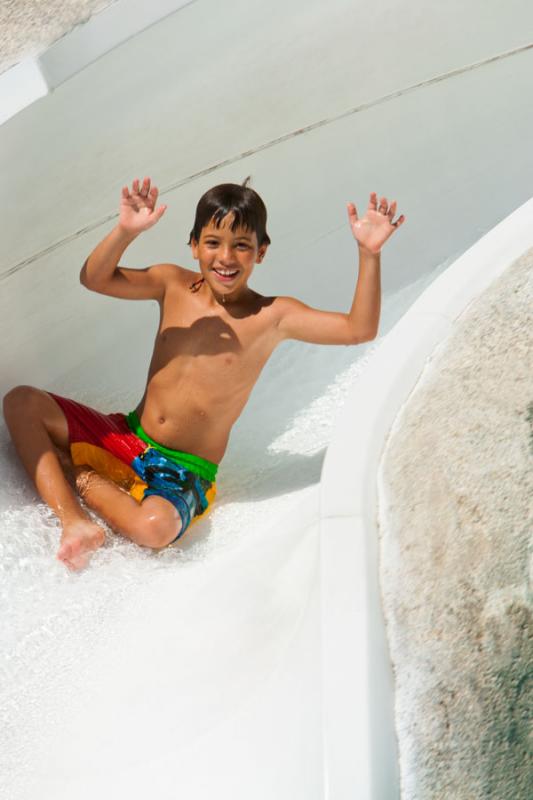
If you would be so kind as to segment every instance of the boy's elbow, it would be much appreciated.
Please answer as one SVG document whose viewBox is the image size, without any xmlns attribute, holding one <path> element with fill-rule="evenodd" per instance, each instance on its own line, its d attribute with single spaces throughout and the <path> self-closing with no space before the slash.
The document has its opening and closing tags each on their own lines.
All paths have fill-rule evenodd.
<svg viewBox="0 0 533 800">
<path fill-rule="evenodd" d="M 347 344 L 352 345 L 356 345 L 368 342 L 374 340 L 377 336 L 377 329 L 376 331 L 368 332 L 360 333 L 362 332 L 353 332 Z"/>
<path fill-rule="evenodd" d="M 83 286 L 87 287 L 87 272 L 86 268 L 87 264 L 87 260 L 86 260 L 83 265 L 81 269 L 79 277 L 80 281 L 80 282 Z"/>
<path fill-rule="evenodd" d="M 98 291 L 94 283 L 94 281 L 90 281 L 87 270 L 88 258 L 84 263 L 80 271 L 79 279 L 82 286 L 86 288 L 91 291 Z"/>
</svg>

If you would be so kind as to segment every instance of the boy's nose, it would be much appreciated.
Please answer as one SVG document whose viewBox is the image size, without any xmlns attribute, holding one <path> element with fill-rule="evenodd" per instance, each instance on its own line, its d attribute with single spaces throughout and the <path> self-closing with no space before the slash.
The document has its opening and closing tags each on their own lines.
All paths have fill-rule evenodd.
<svg viewBox="0 0 533 800">
<path fill-rule="evenodd" d="M 219 260 L 221 264 L 231 263 L 232 259 L 232 255 L 231 250 L 228 246 L 227 248 L 222 248 L 219 254 Z"/>
</svg>

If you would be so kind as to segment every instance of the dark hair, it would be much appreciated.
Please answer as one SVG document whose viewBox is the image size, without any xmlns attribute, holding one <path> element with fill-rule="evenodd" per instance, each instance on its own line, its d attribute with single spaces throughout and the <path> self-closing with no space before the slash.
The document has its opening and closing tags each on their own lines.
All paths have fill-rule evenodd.
<svg viewBox="0 0 533 800">
<path fill-rule="evenodd" d="M 230 228 L 233 232 L 239 227 L 243 227 L 256 233 L 259 246 L 270 243 L 270 239 L 266 231 L 267 212 L 264 202 L 257 193 L 246 185 L 251 177 L 247 177 L 242 185 L 230 183 L 220 184 L 210 189 L 202 195 L 197 205 L 194 225 L 191 231 L 188 244 L 190 245 L 193 239 L 199 241 L 202 229 L 212 220 L 218 228 L 223 220 L 230 212 L 235 216 Z"/>
</svg>

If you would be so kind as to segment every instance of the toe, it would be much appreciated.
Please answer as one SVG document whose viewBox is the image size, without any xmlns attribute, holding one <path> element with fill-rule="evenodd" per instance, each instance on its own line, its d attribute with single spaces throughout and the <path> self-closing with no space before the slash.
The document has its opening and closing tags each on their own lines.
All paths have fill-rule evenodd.
<svg viewBox="0 0 533 800">
<path fill-rule="evenodd" d="M 72 552 L 72 548 L 69 542 L 64 542 L 60 547 L 57 554 L 57 558 L 61 560 L 65 561 L 70 558 Z"/>
</svg>

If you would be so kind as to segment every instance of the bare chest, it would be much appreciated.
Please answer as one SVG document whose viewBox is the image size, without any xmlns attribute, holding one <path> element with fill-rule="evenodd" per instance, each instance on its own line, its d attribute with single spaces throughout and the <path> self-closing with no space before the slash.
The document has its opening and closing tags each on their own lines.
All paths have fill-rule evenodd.
<svg viewBox="0 0 533 800">
<path fill-rule="evenodd" d="M 161 309 L 160 325 L 156 338 L 151 370 L 167 370 L 177 377 L 194 378 L 194 384 L 203 384 L 213 390 L 218 386 L 225 387 L 229 378 L 237 390 L 254 382 L 275 346 L 275 334 L 268 310 L 263 309 L 253 314 L 232 315 L 223 309 L 216 312 L 201 310 L 199 315 L 197 306 L 187 307 L 182 304 L 178 307 L 168 304 Z"/>
</svg>

